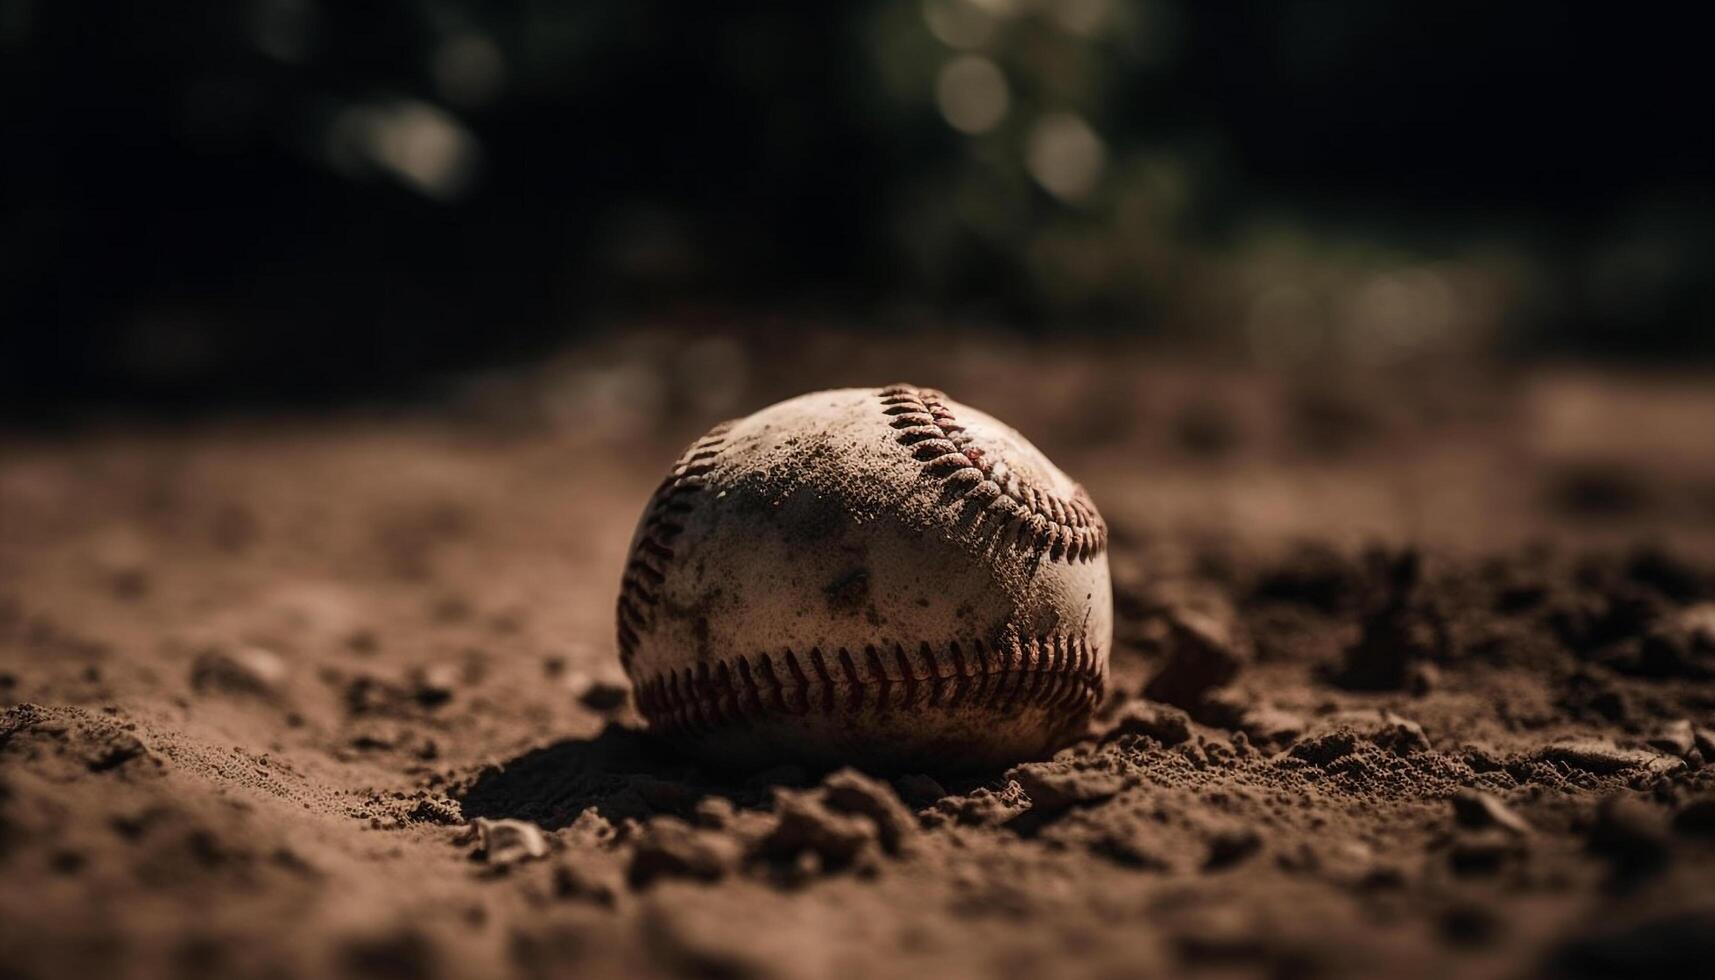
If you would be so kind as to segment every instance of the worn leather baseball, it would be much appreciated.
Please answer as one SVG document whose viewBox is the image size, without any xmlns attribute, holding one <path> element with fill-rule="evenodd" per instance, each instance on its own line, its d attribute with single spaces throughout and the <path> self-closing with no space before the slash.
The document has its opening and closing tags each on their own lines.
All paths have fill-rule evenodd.
<svg viewBox="0 0 1715 980">
<path fill-rule="evenodd" d="M 618 604 L 618 647 L 639 707 L 652 728 L 709 760 L 736 766 L 796 761 L 881 767 L 984 768 L 1048 753 L 1081 732 L 1104 691 L 1113 620 L 1104 523 L 1086 493 L 1013 429 L 932 389 L 899 386 L 812 392 L 716 427 L 686 450 L 650 501 L 636 530 Z"/>
</svg>

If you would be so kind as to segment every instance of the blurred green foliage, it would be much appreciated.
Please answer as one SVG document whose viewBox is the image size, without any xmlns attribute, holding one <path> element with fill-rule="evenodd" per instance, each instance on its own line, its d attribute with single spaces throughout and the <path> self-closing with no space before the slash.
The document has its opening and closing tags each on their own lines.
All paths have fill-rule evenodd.
<svg viewBox="0 0 1715 980">
<path fill-rule="evenodd" d="M 1673 7 L 1587 10 L 1536 0 L 1506 5 L 1322 0 L 1207 5 L 1184 0 L 881 0 L 833 5 L 516 0 L 186 0 L 167 9 L 96 0 L 0 0 L 0 121 L 7 136 L 0 230 L 7 321 L 30 336 L 28 377 L 254 383 L 291 364 L 327 381 L 326 344 L 341 338 L 354 380 L 382 365 L 406 372 L 543 342 L 597 311 L 735 306 L 887 319 L 932 317 L 1151 332 L 1240 348 L 1268 363 L 1389 362 L 1442 351 L 1576 349 L 1686 354 L 1711 351 L 1712 152 L 1698 16 Z"/>
</svg>

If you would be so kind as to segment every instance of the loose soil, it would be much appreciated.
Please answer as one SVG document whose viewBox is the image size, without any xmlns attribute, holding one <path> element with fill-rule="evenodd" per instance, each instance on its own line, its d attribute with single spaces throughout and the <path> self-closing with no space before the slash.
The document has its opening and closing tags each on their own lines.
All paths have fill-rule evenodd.
<svg viewBox="0 0 1715 980">
<path fill-rule="evenodd" d="M 876 340 L 835 333 L 769 344 L 652 334 L 608 341 L 524 371 L 462 382 L 425 407 L 147 424 L 118 420 L 0 437 L 0 976 L 1111 976 L 1163 974 L 1580 976 L 1705 971 L 1715 949 L 1715 392 L 1703 378 L 1435 364 L 1393 374 L 1273 376 L 1089 345 L 1034 345 L 979 336 Z M 812 387 L 904 381 L 937 386 L 1014 424 L 1089 488 L 1111 526 L 1117 627 L 1111 696 L 1086 737 L 1057 755 L 996 772 L 709 771 L 653 742 L 634 713 L 614 656 L 613 606 L 631 527 L 665 465 L 707 425 Z"/>
</svg>

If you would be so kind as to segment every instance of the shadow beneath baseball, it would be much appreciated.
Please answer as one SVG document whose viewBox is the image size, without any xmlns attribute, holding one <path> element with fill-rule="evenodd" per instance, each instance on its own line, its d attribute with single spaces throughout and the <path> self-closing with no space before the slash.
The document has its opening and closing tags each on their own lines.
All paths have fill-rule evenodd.
<svg viewBox="0 0 1715 980">
<path fill-rule="evenodd" d="M 553 830 L 569 826 L 589 808 L 609 821 L 667 814 L 695 820 L 700 803 L 715 797 L 739 810 L 766 810 L 772 806 L 776 789 L 806 789 L 816 786 L 825 772 L 791 763 L 751 772 L 714 770 L 680 753 L 643 730 L 612 722 L 593 738 L 568 739 L 529 751 L 479 773 L 460 797 L 464 818 L 519 819 Z M 1006 783 L 999 773 L 962 773 L 930 777 L 922 774 L 890 777 L 907 802 L 924 805 L 946 792 L 967 792 L 983 786 L 998 790 Z"/>
<path fill-rule="evenodd" d="M 646 816 L 682 796 L 694 803 L 693 775 L 686 764 L 644 731 L 612 723 L 594 738 L 568 739 L 527 752 L 479 774 L 460 800 L 466 818 L 510 818 L 530 821 L 550 830 L 567 826 L 590 806 L 609 819 Z"/>
</svg>

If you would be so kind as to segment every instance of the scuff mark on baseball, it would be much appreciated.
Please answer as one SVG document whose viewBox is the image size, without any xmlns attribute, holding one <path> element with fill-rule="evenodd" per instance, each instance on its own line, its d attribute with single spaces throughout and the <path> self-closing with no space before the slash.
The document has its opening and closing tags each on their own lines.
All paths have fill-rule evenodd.
<svg viewBox="0 0 1715 980">
<path fill-rule="evenodd" d="M 1105 688 L 1112 621 L 1106 526 L 1084 491 L 1013 429 L 932 389 L 896 386 L 810 393 L 714 428 L 681 456 L 647 506 L 632 542 L 618 604 L 618 647 L 639 708 L 653 729 L 708 760 L 730 765 L 757 765 L 786 760 L 879 767 L 986 768 L 1045 754 L 1080 734 Z"/>
</svg>

